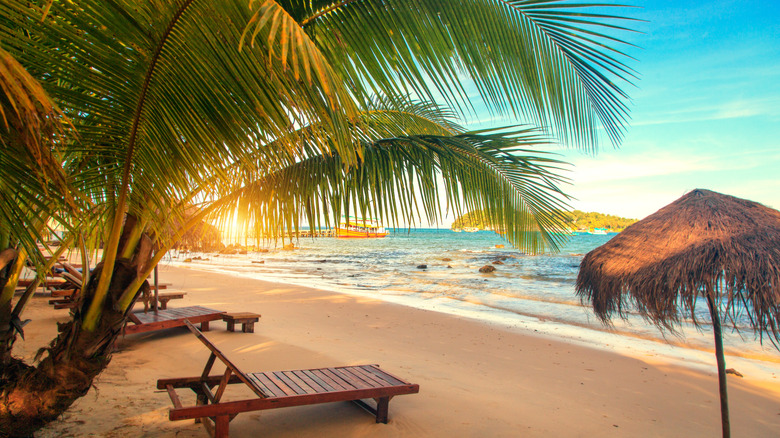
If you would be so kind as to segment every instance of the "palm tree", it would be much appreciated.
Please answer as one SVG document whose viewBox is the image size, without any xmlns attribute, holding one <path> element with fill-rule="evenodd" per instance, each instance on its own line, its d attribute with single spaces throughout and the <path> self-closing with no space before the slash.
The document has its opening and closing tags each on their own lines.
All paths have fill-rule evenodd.
<svg viewBox="0 0 780 438">
<path fill-rule="evenodd" d="M 203 219 L 240 210 L 256 226 L 277 235 L 296 229 L 303 218 L 313 225 L 326 224 L 352 209 L 390 220 L 426 217 L 436 221 L 442 209 L 438 186 L 442 184 L 447 206 L 484 209 L 514 244 L 531 251 L 557 244 L 552 230 L 565 225 L 562 165 L 537 149 L 552 140 L 595 152 L 601 126 L 614 144 L 619 144 L 627 115 L 626 96 L 615 82 L 631 78 L 611 33 L 622 30 L 619 18 L 600 12 L 599 7 L 552 0 L 464 0 L 449 2 L 426 0 L 279 1 L 197 0 L 85 0 L 77 2 L 8 0 L 0 5 L 2 143 L 0 164 L 0 245 L 13 249 L 0 255 L 7 263 L 0 309 L 3 369 L 0 378 L 0 434 L 24 437 L 54 418 L 88 390 L 94 377 L 109 363 L 111 347 L 149 274 L 168 248 Z M 21 315 L 31 290 L 11 307 L 16 279 L 26 256 L 40 268 L 46 260 L 36 244 L 52 222 L 66 227 L 84 253 L 102 241 L 102 260 L 83 287 L 80 304 L 35 367 L 10 357 L 11 347 L 22 328 Z M 531 125 L 481 132 L 466 132 L 451 120 L 473 113 L 476 99 L 497 114 L 521 119 Z"/>
</svg>

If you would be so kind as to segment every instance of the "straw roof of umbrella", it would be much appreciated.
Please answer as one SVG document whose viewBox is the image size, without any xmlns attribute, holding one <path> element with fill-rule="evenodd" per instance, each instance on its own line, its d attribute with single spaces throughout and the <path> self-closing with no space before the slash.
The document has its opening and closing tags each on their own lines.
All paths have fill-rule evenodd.
<svg viewBox="0 0 780 438">
<path fill-rule="evenodd" d="M 629 311 L 637 311 L 661 328 L 674 330 L 684 314 L 699 324 L 695 311 L 698 297 L 705 298 L 708 290 L 715 292 L 724 321 L 733 326 L 742 318 L 746 318 L 762 340 L 764 332 L 770 334 L 770 339 L 776 346 L 780 338 L 778 323 L 780 316 L 780 212 L 757 203 L 707 190 L 697 189 L 626 229 L 607 243 L 587 254 L 582 261 L 577 281 L 577 293 L 582 300 L 592 303 L 595 312 L 606 324 L 614 314 L 625 318 Z"/>
</svg>

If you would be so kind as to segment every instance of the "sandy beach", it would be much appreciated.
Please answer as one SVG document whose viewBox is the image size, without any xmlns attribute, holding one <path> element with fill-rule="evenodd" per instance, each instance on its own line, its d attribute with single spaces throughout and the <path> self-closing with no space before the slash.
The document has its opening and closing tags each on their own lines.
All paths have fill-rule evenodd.
<svg viewBox="0 0 780 438">
<path fill-rule="evenodd" d="M 253 334 L 227 332 L 222 321 L 213 322 L 207 336 L 242 369 L 248 372 L 374 363 L 420 386 L 420 394 L 396 397 L 390 402 L 390 424 L 375 424 L 371 416 L 348 402 L 240 414 L 231 423 L 231 436 L 316 437 L 580 437 L 603 436 L 713 437 L 721 434 L 715 361 L 710 373 L 670 364 L 652 363 L 527 332 L 511 331 L 486 323 L 365 298 L 168 266 L 160 269 L 160 279 L 187 293 L 184 299 L 171 302 L 170 306 L 200 305 L 227 311 L 245 311 L 263 314 Z M 154 389 L 157 378 L 200 375 L 209 351 L 186 329 L 180 328 L 127 336 L 121 340 L 109 367 L 97 380 L 94 388 L 58 421 L 36 435 L 42 437 L 206 437 L 205 429 L 191 421 L 170 422 L 167 417 L 170 402 L 166 393 Z M 732 435 L 738 437 L 776 437 L 780 428 L 780 379 L 757 379 L 748 374 L 741 378 L 729 376 Z M 45 298 L 35 298 L 24 316 L 33 320 L 25 329 L 27 341 L 18 340 L 15 352 L 28 359 L 55 335 L 56 321 L 67 320 L 67 310 L 53 310 Z M 225 395 L 239 397 L 248 395 L 236 384 Z M 184 404 L 195 402 L 189 393 Z"/>
</svg>

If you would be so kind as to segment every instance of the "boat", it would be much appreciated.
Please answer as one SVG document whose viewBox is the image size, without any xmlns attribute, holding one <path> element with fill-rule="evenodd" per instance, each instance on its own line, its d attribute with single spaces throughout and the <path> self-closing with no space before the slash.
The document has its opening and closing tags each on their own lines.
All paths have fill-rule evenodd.
<svg viewBox="0 0 780 438">
<path fill-rule="evenodd" d="M 595 228 L 592 234 L 597 235 L 606 235 L 607 233 L 607 229 L 605 228 Z"/>
<path fill-rule="evenodd" d="M 389 233 L 375 219 L 359 219 L 351 217 L 341 222 L 337 228 L 336 226 L 336 236 L 339 238 L 385 238 Z"/>
</svg>

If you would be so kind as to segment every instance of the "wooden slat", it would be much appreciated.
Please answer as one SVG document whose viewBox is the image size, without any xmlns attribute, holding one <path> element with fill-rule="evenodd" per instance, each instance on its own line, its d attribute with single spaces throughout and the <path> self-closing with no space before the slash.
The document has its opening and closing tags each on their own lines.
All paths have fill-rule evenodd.
<svg viewBox="0 0 780 438">
<path fill-rule="evenodd" d="M 53 308 L 57 310 L 64 309 L 71 309 L 77 307 L 78 303 L 74 301 L 70 301 L 72 302 L 69 302 L 54 304 Z"/>
<path fill-rule="evenodd" d="M 70 297 L 75 294 L 75 290 L 71 289 L 56 289 L 51 291 L 51 296 L 54 297 Z"/>
<path fill-rule="evenodd" d="M 132 312 L 128 314 L 128 320 L 133 323 L 137 325 L 143 324 L 141 322 L 134 313 L 132 313 Z M 125 328 L 125 332 L 129 326 L 130 325 L 126 325 Z"/>
<path fill-rule="evenodd" d="M 288 377 L 284 372 L 273 372 L 272 374 L 276 377 L 281 380 L 291 389 L 297 394 L 306 394 L 307 392 L 295 382 Z"/>
<path fill-rule="evenodd" d="M 230 379 L 232 371 L 230 368 L 226 368 L 224 376 L 220 383 L 219 387 L 213 401 L 214 403 L 218 403 L 221 399 L 222 395 L 223 395 L 226 388 Z"/>
<path fill-rule="evenodd" d="M 312 389 L 313 392 L 328 392 L 328 390 L 315 380 L 309 376 L 305 374 L 303 370 L 297 370 L 295 371 L 291 371 L 296 377 L 304 382 L 308 387 Z"/>
<path fill-rule="evenodd" d="M 178 395 L 172 385 L 166 385 L 166 389 L 173 404 L 175 408 L 181 408 L 182 404 Z"/>
<path fill-rule="evenodd" d="M 277 397 L 282 397 L 288 394 L 284 391 L 266 376 L 265 373 L 253 373 L 252 375 L 263 384 L 266 388 L 270 389 L 270 395 Z"/>
<path fill-rule="evenodd" d="M 337 368 L 331 368 L 332 372 L 353 386 L 359 389 L 368 389 L 372 387 L 367 384 L 345 372 L 341 369 Z"/>
<path fill-rule="evenodd" d="M 297 392 L 288 386 L 281 380 L 272 373 L 262 373 L 270 380 L 288 396 L 297 395 Z"/>
<path fill-rule="evenodd" d="M 210 387 L 205 382 L 201 382 L 201 389 L 205 394 L 209 401 L 209 402 L 214 403 L 214 395 L 212 392 Z"/>
<path fill-rule="evenodd" d="M 247 374 L 247 375 L 254 385 L 258 386 L 263 392 L 269 396 L 274 396 L 276 395 L 275 391 L 274 391 L 258 379 L 256 375 L 253 373 L 249 373 L 251 374 Z"/>
<path fill-rule="evenodd" d="M 360 373 L 356 372 L 356 367 L 340 367 L 339 370 L 346 375 L 351 376 L 369 387 L 377 387 L 386 386 L 386 385 L 379 383 L 372 379 L 368 378 Z"/>
<path fill-rule="evenodd" d="M 75 278 L 81 283 L 83 280 L 83 273 L 79 272 L 77 268 L 70 264 L 66 262 L 61 262 L 60 264 L 63 268 L 68 273 Z"/>
<path fill-rule="evenodd" d="M 316 376 L 332 387 L 334 391 L 343 390 L 348 389 L 346 385 L 340 380 L 335 380 L 323 372 L 321 369 L 308 370 Z"/>
<path fill-rule="evenodd" d="M 79 288 L 83 287 L 82 286 L 82 282 L 81 279 L 74 276 L 66 272 L 64 272 L 63 274 L 62 272 L 62 277 L 75 286 Z"/>
<path fill-rule="evenodd" d="M 373 386 L 379 387 L 380 386 L 392 386 L 392 384 L 380 378 L 374 374 L 366 371 L 359 367 L 353 367 L 349 370 L 355 374 L 359 374 L 364 380 L 373 382 Z"/>
<path fill-rule="evenodd" d="M 404 381 L 397 377 L 381 369 L 377 366 L 373 365 L 365 365 L 360 367 L 366 371 L 370 372 L 379 376 L 390 383 L 396 385 L 400 385 L 409 384 L 409 382 Z"/>
<path fill-rule="evenodd" d="M 335 389 L 321 378 L 317 376 L 310 370 L 301 370 L 300 372 L 304 374 L 313 380 L 319 385 L 327 392 L 331 391 L 335 391 Z"/>
<path fill-rule="evenodd" d="M 216 359 L 216 355 L 212 352 L 209 357 L 203 371 L 201 375 L 203 378 L 208 377 L 210 373 L 214 363 Z"/>
<path fill-rule="evenodd" d="M 282 373 L 305 392 L 305 393 L 310 394 L 317 393 L 323 391 L 315 389 L 311 386 L 305 381 L 296 375 L 295 371 L 286 371 Z"/>
<path fill-rule="evenodd" d="M 351 390 L 356 388 L 342 378 L 333 373 L 332 369 L 326 368 L 317 370 L 319 371 L 333 381 L 337 385 L 341 386 L 345 390 Z"/>
</svg>

